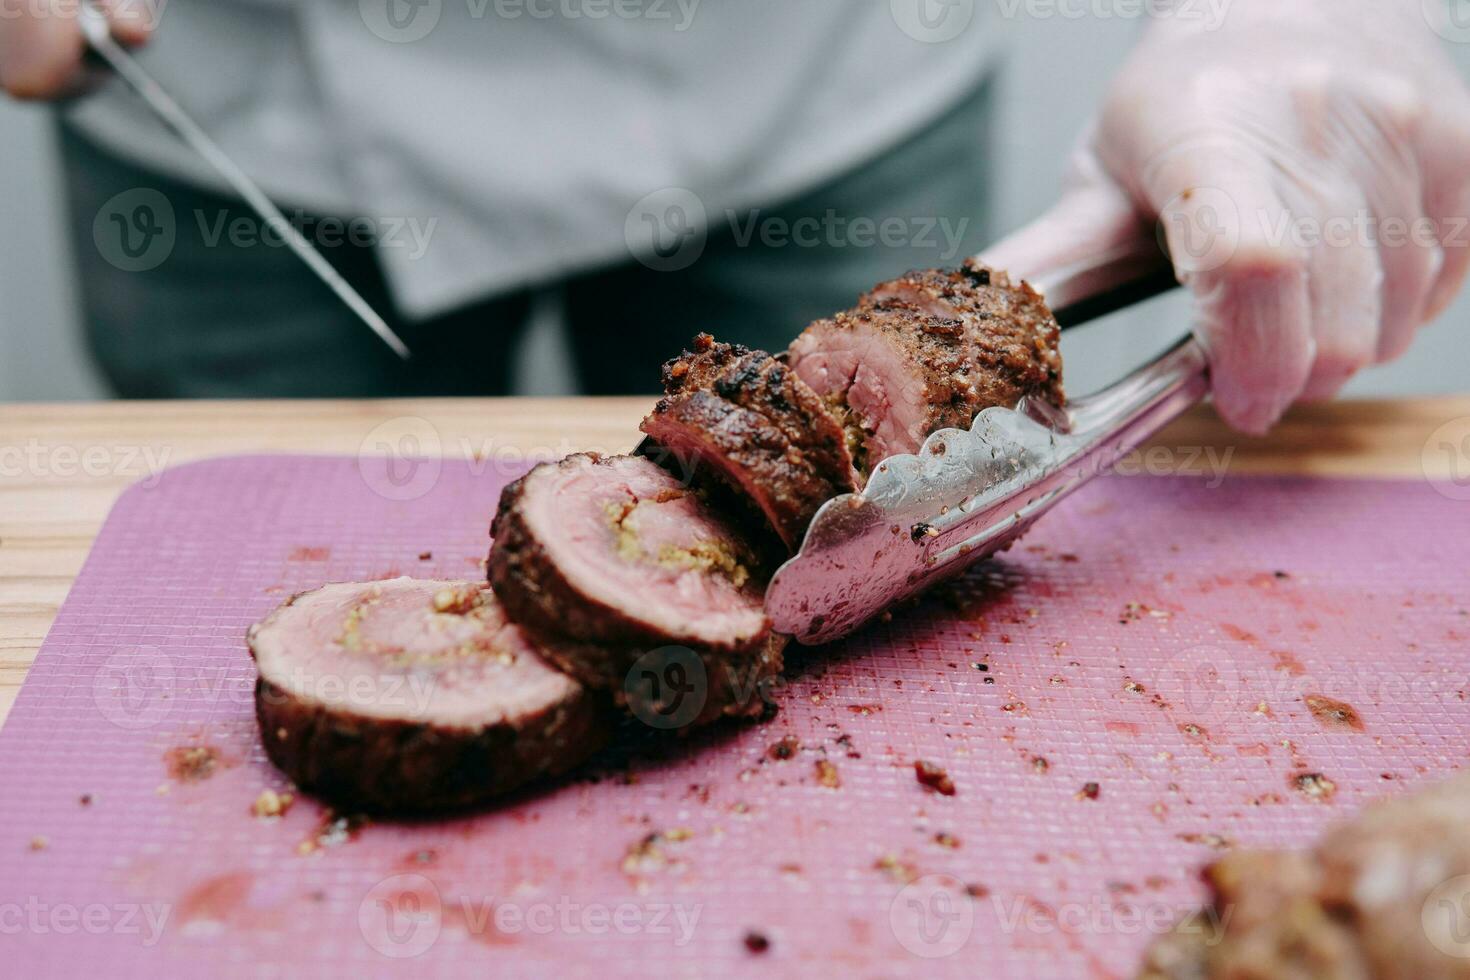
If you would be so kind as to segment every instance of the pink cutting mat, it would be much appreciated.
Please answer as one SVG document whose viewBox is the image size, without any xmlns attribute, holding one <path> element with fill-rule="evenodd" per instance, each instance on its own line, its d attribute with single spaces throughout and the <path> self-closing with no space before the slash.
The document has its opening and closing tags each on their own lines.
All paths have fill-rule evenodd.
<svg viewBox="0 0 1470 980">
<path fill-rule="evenodd" d="M 386 464 L 337 458 L 229 458 L 176 469 L 117 503 L 0 736 L 0 972 L 15 975 L 372 975 L 396 969 L 472 976 L 749 975 L 816 970 L 863 976 L 1125 976 L 1150 938 L 1202 895 L 1194 871 L 1230 845 L 1300 845 L 1368 799 L 1438 777 L 1463 763 L 1470 745 L 1465 648 L 1470 632 L 1470 510 L 1423 482 L 1163 478 L 1103 479 L 1067 503 L 1009 555 L 954 589 L 841 646 L 796 657 L 773 719 L 672 740 L 631 732 L 632 750 L 611 754 L 581 774 L 478 814 L 415 824 L 375 823 L 313 846 L 324 812 L 308 799 L 274 821 L 250 814 L 262 789 L 285 787 L 258 747 L 244 629 L 292 592 L 335 580 L 411 575 L 478 578 L 502 475 L 487 463 Z M 915 758 L 944 767 L 958 791 L 940 797 L 915 781 Z M 791 759 L 774 759 L 767 749 L 788 736 L 800 743 Z"/>
</svg>

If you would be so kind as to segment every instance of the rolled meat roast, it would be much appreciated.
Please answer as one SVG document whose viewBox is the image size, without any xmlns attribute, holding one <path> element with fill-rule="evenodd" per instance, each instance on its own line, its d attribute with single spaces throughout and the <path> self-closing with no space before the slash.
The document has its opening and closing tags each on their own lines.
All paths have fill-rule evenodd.
<svg viewBox="0 0 1470 980">
<path fill-rule="evenodd" d="M 968 427 L 979 410 L 1032 396 L 1062 405 L 1057 324 L 1033 289 L 971 262 L 959 270 L 914 272 L 874 288 L 852 309 L 814 323 L 780 356 L 697 337 L 692 349 L 664 366 L 665 395 L 642 425 L 656 450 L 636 457 L 580 453 L 537 468 L 504 489 L 493 524 L 487 575 L 491 585 L 403 580 L 330 586 L 295 597 L 249 633 L 258 670 L 257 711 L 268 755 L 301 786 L 343 803 L 377 809 L 426 809 L 472 803 L 579 764 L 607 741 L 613 700 L 654 724 L 697 694 L 670 728 L 761 712 L 768 681 L 780 674 L 785 637 L 773 631 L 763 609 L 765 587 L 775 563 L 773 537 L 794 551 L 818 509 L 832 497 L 861 489 L 872 467 L 892 454 L 913 452 L 937 428 Z"/>
<path fill-rule="evenodd" d="M 697 722 L 761 711 L 760 682 L 779 673 L 785 637 L 773 632 L 762 608 L 767 564 L 741 531 L 671 472 L 643 457 L 603 457 L 589 452 L 540 466 L 504 490 L 492 528 L 494 539 L 488 563 L 489 578 L 509 614 L 537 637 L 548 657 L 583 683 L 612 691 L 621 702 L 658 711 L 663 705 L 638 703 L 638 698 L 662 699 L 662 691 L 630 681 L 630 670 L 649 653 L 680 646 L 700 660 L 707 684 Z"/>
<path fill-rule="evenodd" d="M 332 584 L 294 597 L 249 631 L 248 644 L 257 667 L 256 709 L 267 755 L 299 786 L 342 805 L 372 810 L 413 811 L 472 804 L 507 792 L 534 779 L 562 773 L 581 763 L 608 741 L 615 717 L 607 700 L 548 664 L 523 630 L 509 622 L 486 584 L 401 578 L 376 582 Z"/>
</svg>

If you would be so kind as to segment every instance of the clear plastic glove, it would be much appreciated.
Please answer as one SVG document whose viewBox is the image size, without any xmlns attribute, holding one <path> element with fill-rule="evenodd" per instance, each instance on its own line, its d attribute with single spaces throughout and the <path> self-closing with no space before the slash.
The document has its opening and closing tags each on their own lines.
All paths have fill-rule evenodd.
<svg viewBox="0 0 1470 980">
<path fill-rule="evenodd" d="M 1161 18 L 1149 31 L 1120 74 L 1076 155 L 1067 189 L 1052 211 L 984 253 L 985 262 L 1022 273 L 1070 263 L 1162 228 L 1178 277 L 1196 296 L 1196 334 L 1210 354 L 1215 404 L 1228 423 L 1247 432 L 1265 432 L 1297 398 L 1329 398 L 1361 367 L 1403 354 L 1418 327 L 1444 310 L 1459 289 L 1470 261 L 1470 98 L 1417 0 L 1234 0 L 1220 26 L 1177 15 Z"/>
<path fill-rule="evenodd" d="M 73 94 L 82 83 L 85 45 L 79 22 L 78 0 L 0 0 L 0 88 L 19 99 L 51 99 Z M 165 0 L 104 0 L 96 5 L 107 14 L 114 35 L 123 45 L 136 46 L 147 42 Z"/>
</svg>

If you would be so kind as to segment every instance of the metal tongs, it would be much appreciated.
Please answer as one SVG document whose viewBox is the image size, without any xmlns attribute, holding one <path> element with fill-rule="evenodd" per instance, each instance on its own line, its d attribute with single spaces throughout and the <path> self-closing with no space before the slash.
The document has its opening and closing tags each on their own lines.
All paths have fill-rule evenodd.
<svg viewBox="0 0 1470 980">
<path fill-rule="evenodd" d="M 1202 399 L 1209 390 L 1206 353 L 1190 336 L 1146 366 L 1098 393 L 1073 400 L 1065 410 L 1028 398 L 1012 409 L 996 407 L 980 412 L 970 430 L 944 429 L 930 435 L 917 455 L 897 455 L 877 464 L 863 492 L 833 498 L 818 511 L 797 554 L 782 565 L 768 587 L 765 606 L 775 628 L 810 646 L 847 636 L 887 608 L 1005 548 L 1051 508 Z M 1068 269 L 1027 277 L 1044 296 L 1064 327 L 1086 322 L 1177 286 L 1158 246 L 1148 240 Z"/>
</svg>

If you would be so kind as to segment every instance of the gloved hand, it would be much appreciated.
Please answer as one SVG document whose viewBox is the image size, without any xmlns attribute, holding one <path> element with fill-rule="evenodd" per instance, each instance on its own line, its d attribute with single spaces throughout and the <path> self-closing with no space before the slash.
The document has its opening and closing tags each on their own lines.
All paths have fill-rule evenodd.
<svg viewBox="0 0 1470 980">
<path fill-rule="evenodd" d="M 24 99 L 46 99 L 62 97 L 73 92 L 81 81 L 84 44 L 79 22 L 77 0 L 0 0 L 0 87 L 14 97 Z M 145 43 L 152 32 L 157 13 L 161 13 L 164 0 L 105 0 L 97 5 L 107 14 L 115 38 L 124 45 L 135 46 Z"/>
<path fill-rule="evenodd" d="M 1196 297 L 1196 333 L 1210 355 L 1215 404 L 1226 421 L 1245 432 L 1265 432 L 1297 398 L 1328 398 L 1362 367 L 1403 354 L 1418 327 L 1444 310 L 1460 287 L 1470 259 L 1470 95 L 1444 52 L 1419 0 L 1234 0 L 1219 27 L 1179 13 L 1159 18 L 1126 64 L 1076 154 L 1067 189 L 1052 211 L 983 254 L 984 262 L 1023 274 L 1072 262 L 1162 227 L 1177 274 Z"/>
</svg>

